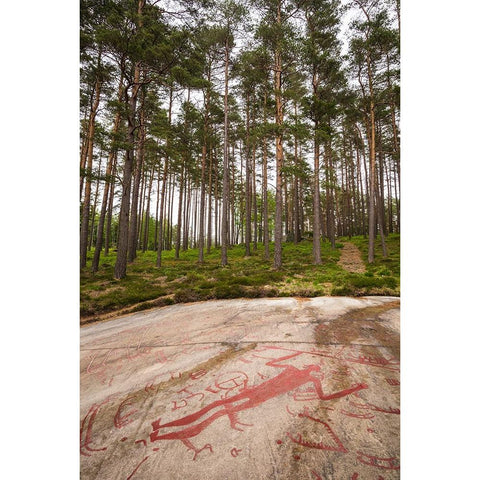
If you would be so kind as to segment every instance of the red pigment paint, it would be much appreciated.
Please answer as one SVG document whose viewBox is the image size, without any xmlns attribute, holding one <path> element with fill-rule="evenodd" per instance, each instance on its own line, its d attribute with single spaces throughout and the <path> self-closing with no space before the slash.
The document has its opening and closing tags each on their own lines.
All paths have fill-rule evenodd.
<svg viewBox="0 0 480 480">
<path fill-rule="evenodd" d="M 156 389 L 155 385 L 154 387 L 154 381 L 147 383 L 144 389 L 147 394 L 151 391 L 155 391 Z"/>
<path fill-rule="evenodd" d="M 383 458 L 365 454 L 365 453 L 358 451 L 357 454 L 357 460 L 367 465 L 374 466 L 378 468 L 388 469 L 393 470 L 400 470 L 399 460 L 393 457 L 387 458 Z"/>
<path fill-rule="evenodd" d="M 207 371 L 203 369 L 196 372 L 194 372 L 190 374 L 190 378 L 193 380 L 195 380 L 202 377 L 203 376 L 207 374 Z"/>
<path fill-rule="evenodd" d="M 326 445 L 322 442 L 312 442 L 304 441 L 301 434 L 297 434 L 295 438 L 289 433 L 286 434 L 293 442 L 301 445 L 305 447 L 318 449 L 325 450 L 342 452 L 343 453 L 347 453 L 347 451 L 339 439 L 327 423 L 317 418 L 311 416 L 307 413 L 309 409 L 305 409 L 305 413 L 298 414 L 298 417 L 302 418 L 306 418 L 321 424 L 325 427 L 330 438 L 334 442 L 334 446 L 330 445 Z"/>
<path fill-rule="evenodd" d="M 398 386 L 400 385 L 400 381 L 396 380 L 398 379 L 390 378 L 386 378 L 386 382 L 389 384 L 393 386 Z"/>
<path fill-rule="evenodd" d="M 312 470 L 312 474 L 314 474 L 316 478 L 314 479 L 317 480 L 322 480 L 322 478 L 316 471 Z"/>
<path fill-rule="evenodd" d="M 300 460 L 301 457 L 298 455 L 294 455 L 294 460 L 298 460 L 296 461 Z"/>
<path fill-rule="evenodd" d="M 371 419 L 375 417 L 375 415 L 371 413 L 361 414 L 356 413 L 352 412 L 344 411 L 346 410 L 342 409 L 339 411 L 346 416 L 347 416 L 360 419 Z"/>
<path fill-rule="evenodd" d="M 282 440 L 277 440 L 276 443 L 280 445 L 281 444 L 283 443 Z"/>
<path fill-rule="evenodd" d="M 395 358 L 386 359 L 380 356 L 376 357 L 372 357 L 359 355 L 357 356 L 350 355 L 344 358 L 344 360 L 349 362 L 384 368 L 390 370 L 399 371 L 399 361 L 394 359 Z"/>
<path fill-rule="evenodd" d="M 127 437 L 124 437 L 119 441 L 124 442 L 127 440 Z"/>
<path fill-rule="evenodd" d="M 229 392 L 239 387 L 243 390 L 247 386 L 249 379 L 248 375 L 242 371 L 231 371 L 233 372 L 228 372 L 222 375 L 216 379 L 215 384 L 216 387 L 222 390 L 226 390 Z"/>
<path fill-rule="evenodd" d="M 231 429 L 244 431 L 236 425 L 245 425 L 238 421 L 237 416 L 239 412 L 253 408 L 271 399 L 279 396 L 310 382 L 314 384 L 319 399 L 324 400 L 339 398 L 368 387 L 366 384 L 358 384 L 346 389 L 329 394 L 324 394 L 320 380 L 310 373 L 320 371 L 320 365 L 309 365 L 302 369 L 278 363 L 296 357 L 303 352 L 296 353 L 268 361 L 266 366 L 284 369 L 280 374 L 258 385 L 250 387 L 245 387 L 240 393 L 214 401 L 196 412 L 173 421 L 163 424 L 160 418 L 152 423 L 152 432 L 150 436 L 151 442 L 162 440 L 180 440 L 189 448 L 194 450 L 196 455 L 207 446 L 198 451 L 187 439 L 191 438 L 199 434 L 218 418 L 225 416 L 229 417 Z M 237 380 L 240 376 L 235 376 L 227 381 L 216 382 L 216 386 L 223 389 L 225 383 L 234 380 L 235 388 L 238 384 Z M 161 434 L 161 429 L 169 427 L 186 427 L 170 433 Z M 211 411 L 218 408 L 222 408 L 198 423 L 194 424 Z M 339 447 L 337 443 L 336 451 L 343 451 Z M 249 378 L 242 372 L 232 372 L 242 374 Z M 228 383 L 230 391 L 232 383 Z M 328 425 L 326 428 L 331 431 Z"/>
<path fill-rule="evenodd" d="M 194 393 L 190 391 L 189 390 L 190 386 L 188 386 L 177 392 L 175 393 L 186 393 L 190 394 L 188 396 L 181 399 L 177 402 L 178 401 L 173 401 L 174 405 L 172 409 L 172 411 L 182 408 L 186 407 L 188 404 L 188 400 L 189 400 L 197 396 L 200 396 L 200 401 L 206 396 L 202 393 Z M 183 405 L 179 404 L 179 402 L 183 402 Z"/>
<path fill-rule="evenodd" d="M 242 450 L 243 449 L 232 448 L 230 452 L 233 458 L 237 457 Z"/>
<path fill-rule="evenodd" d="M 140 467 L 149 457 L 147 456 L 141 461 L 133 471 L 127 478 L 127 480 L 130 480 L 134 475 Z"/>
<path fill-rule="evenodd" d="M 103 405 L 109 402 L 109 399 L 105 399 L 101 404 L 93 404 L 89 411 L 83 419 L 80 431 L 80 454 L 84 456 L 91 456 L 90 452 L 105 451 L 107 447 L 98 448 L 94 448 L 90 447 L 92 440 L 92 431 L 95 419 L 96 416 L 102 405 Z"/>
<path fill-rule="evenodd" d="M 357 408 L 362 409 L 368 409 L 381 412 L 383 413 L 394 414 L 400 414 L 400 410 L 396 408 L 390 407 L 385 409 L 381 407 L 374 405 L 370 403 L 363 404 L 355 402 L 352 401 L 351 404 Z"/>
<path fill-rule="evenodd" d="M 132 405 L 131 401 L 134 397 L 127 397 L 119 406 L 116 413 L 114 417 L 114 426 L 118 429 L 120 429 L 133 421 L 130 417 L 138 411 L 137 409 L 133 409 L 123 414 L 122 413 L 123 408 L 127 407 Z"/>
</svg>

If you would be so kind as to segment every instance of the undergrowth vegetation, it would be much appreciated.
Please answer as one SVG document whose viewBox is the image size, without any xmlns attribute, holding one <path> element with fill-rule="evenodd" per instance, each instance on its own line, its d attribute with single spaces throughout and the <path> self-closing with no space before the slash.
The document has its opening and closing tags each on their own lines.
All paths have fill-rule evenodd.
<svg viewBox="0 0 480 480">
<path fill-rule="evenodd" d="M 363 237 L 340 238 L 334 250 L 327 242 L 322 243 L 322 265 L 312 266 L 312 241 L 305 240 L 298 244 L 289 243 L 283 244 L 283 265 L 280 271 L 273 270 L 271 261 L 264 260 L 262 244 L 249 258 L 244 256 L 244 247 L 240 245 L 230 248 L 228 255 L 229 264 L 225 267 L 220 266 L 220 249 L 212 249 L 211 253 L 205 255 L 205 264 L 198 264 L 198 250 L 192 249 L 180 253 L 180 259 L 175 260 L 173 251 L 162 252 L 162 268 L 155 268 L 156 252 L 139 252 L 134 262 L 129 266 L 128 275 L 122 280 L 113 280 L 115 252 L 101 258 L 99 271 L 93 275 L 86 267 L 80 274 L 80 299 L 81 317 L 85 319 L 120 310 L 127 312 L 178 303 L 216 299 L 292 296 L 303 297 L 327 296 L 400 295 L 400 235 L 391 234 L 386 238 L 388 258 L 383 258 L 380 239 L 376 242 L 375 252 L 376 260 L 372 265 L 367 264 L 368 239 Z M 360 248 L 367 271 L 363 273 L 349 273 L 338 264 L 343 244 L 346 240 Z"/>
</svg>

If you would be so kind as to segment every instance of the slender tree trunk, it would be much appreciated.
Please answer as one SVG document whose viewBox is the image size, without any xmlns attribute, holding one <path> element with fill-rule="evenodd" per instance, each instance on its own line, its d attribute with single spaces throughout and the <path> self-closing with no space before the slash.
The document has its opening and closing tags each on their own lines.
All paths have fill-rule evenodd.
<svg viewBox="0 0 480 480">
<path fill-rule="evenodd" d="M 316 266 L 322 263 L 321 254 L 321 244 L 320 221 L 321 212 L 320 211 L 320 192 L 319 185 L 320 163 L 319 156 L 320 158 L 320 146 L 317 138 L 318 122 L 315 122 L 314 154 L 314 164 L 313 187 L 313 262 Z"/>
<path fill-rule="evenodd" d="M 89 235 L 89 239 L 88 250 L 90 251 L 92 247 L 94 235 L 95 219 L 98 199 L 99 193 L 99 188 L 101 171 L 102 157 L 103 153 L 100 152 L 98 169 L 97 172 L 97 176 L 95 188 L 94 198 L 92 207 L 91 218 L 92 219 L 91 224 L 91 230 Z"/>
<path fill-rule="evenodd" d="M 171 173 L 169 183 L 169 202 L 168 204 L 169 210 L 167 228 L 168 233 L 167 238 L 168 236 L 168 250 L 172 250 L 173 246 L 173 207 L 174 207 L 173 203 L 175 188 L 175 175 Z"/>
<path fill-rule="evenodd" d="M 269 235 L 268 214 L 268 154 L 267 139 L 265 135 L 263 138 L 263 185 L 262 183 L 263 191 L 263 232 L 264 254 L 264 258 L 269 261 L 270 255 L 269 243 L 270 241 Z M 264 100 L 264 125 L 266 125 L 267 119 L 267 94 L 265 91 Z"/>
<path fill-rule="evenodd" d="M 160 184 L 161 180 L 160 176 L 160 172 L 159 172 L 157 177 L 156 192 L 156 198 L 155 217 L 155 221 L 154 242 L 154 250 L 156 251 L 158 247 L 158 237 L 159 219 L 160 197 Z"/>
<path fill-rule="evenodd" d="M 185 165 L 183 164 L 182 166 L 180 179 L 179 192 L 179 199 L 177 221 L 176 243 L 175 244 L 175 259 L 179 259 L 179 255 L 181 243 L 181 237 L 182 215 L 182 210 L 184 191 L 184 177 Z"/>
<path fill-rule="evenodd" d="M 245 256 L 247 257 L 251 256 L 250 246 L 251 240 L 251 177 L 250 173 L 251 167 L 250 165 L 251 161 L 251 151 L 250 128 L 250 97 L 247 93 L 246 100 L 246 144 L 245 169 L 246 171 L 245 194 Z"/>
<path fill-rule="evenodd" d="M 100 78 L 97 78 L 95 85 L 95 95 L 91 109 L 88 128 L 87 157 L 87 167 L 85 173 L 85 192 L 82 209 L 80 237 L 80 268 L 84 268 L 86 264 L 88 241 L 89 223 L 91 195 L 91 180 L 93 165 L 93 152 L 95 128 L 95 121 L 96 115 L 100 101 L 101 83 Z"/>
<path fill-rule="evenodd" d="M 226 266 L 228 262 L 227 254 L 228 238 L 228 218 L 229 196 L 229 169 L 228 146 L 228 91 L 229 69 L 229 51 L 228 34 L 225 41 L 225 73 L 224 80 L 225 84 L 224 91 L 224 147 L 223 170 L 222 201 L 222 224 L 221 247 L 221 262 L 222 266 Z"/>
<path fill-rule="evenodd" d="M 163 172 L 162 188 L 160 200 L 160 212 L 158 233 L 157 250 L 156 267 L 159 268 L 161 267 L 161 254 L 164 247 L 164 219 L 165 205 L 166 187 L 168 180 L 168 153 L 166 154 Z M 169 118 L 170 120 L 170 113 Z"/>
<path fill-rule="evenodd" d="M 143 170 L 144 153 L 145 131 L 144 104 L 144 95 L 142 92 L 142 97 L 140 111 L 140 123 L 138 145 L 136 156 L 136 162 L 134 159 L 134 174 L 130 218 L 130 224 L 128 240 L 128 262 L 132 262 L 136 258 L 138 231 L 138 211 L 141 179 Z"/>
<path fill-rule="evenodd" d="M 369 198 L 370 196 L 369 209 L 369 238 L 368 259 L 368 263 L 373 263 L 374 259 L 375 233 L 375 207 L 374 203 L 375 191 L 375 180 L 376 176 L 375 167 L 375 113 L 374 109 L 375 107 L 373 97 L 373 87 L 371 87 L 370 108 L 370 130 L 369 135 L 370 157 L 370 191 Z"/>
<path fill-rule="evenodd" d="M 213 166 L 212 149 L 210 145 L 209 154 L 209 175 L 208 192 L 209 192 L 208 196 L 207 229 L 207 254 L 210 254 L 211 250 L 212 240 L 212 180 Z"/>
<path fill-rule="evenodd" d="M 223 221 L 223 214 L 220 220 L 219 207 L 219 192 L 218 171 L 217 158 L 215 153 L 215 194 L 214 192 L 215 200 L 215 248 L 219 248 L 219 239 L 220 231 L 224 228 L 220 225 L 220 221 L 224 222 Z"/>
<path fill-rule="evenodd" d="M 94 255 L 92 263 L 92 273 L 98 272 L 99 261 L 102 245 L 104 226 L 108 203 L 109 198 L 111 199 L 113 205 L 113 192 L 114 178 L 114 167 L 116 160 L 116 151 L 112 148 L 109 154 L 106 168 L 105 179 L 105 185 L 97 230 L 97 236 Z M 115 118 L 112 130 L 112 138 L 116 135 L 120 126 L 121 119 L 120 112 L 117 112 Z M 118 100 L 120 102 L 123 95 L 123 78 L 121 78 L 119 83 Z M 108 243 L 106 237 L 105 244 L 106 254 L 108 254 L 109 234 L 108 237 Z M 110 216 L 110 220 L 109 224 L 111 224 L 111 214 Z"/>
<path fill-rule="evenodd" d="M 132 89 L 132 93 L 128 101 L 129 112 L 128 115 L 128 145 L 125 156 L 124 168 L 122 186 L 122 196 L 119 217 L 117 252 L 117 258 L 114 270 L 114 278 L 119 279 L 125 278 L 126 273 L 128 248 L 129 228 L 129 221 L 130 201 L 132 182 L 135 133 L 135 119 L 136 103 L 139 86 L 139 65 L 135 69 L 135 81 Z"/>
<path fill-rule="evenodd" d="M 254 142 L 252 146 L 252 169 L 251 176 L 253 203 L 253 222 L 254 228 L 253 247 L 254 251 L 257 251 L 258 237 L 258 208 L 257 204 L 256 181 L 256 143 Z"/>
<path fill-rule="evenodd" d="M 190 221 L 192 198 L 192 181 L 190 177 L 187 177 L 186 189 L 184 189 L 185 197 L 184 201 L 187 207 L 184 210 L 184 220 L 183 239 L 182 250 L 185 251 L 188 249 L 188 244 L 190 225 Z"/>
<path fill-rule="evenodd" d="M 275 103 L 276 107 L 275 118 L 277 130 L 275 138 L 276 156 L 276 174 L 275 217 L 274 262 L 273 267 L 277 270 L 281 268 L 282 264 L 282 211 L 283 203 L 282 198 L 283 176 L 283 102 L 281 89 L 282 87 L 282 58 L 279 46 L 277 44 L 275 52 L 274 80 L 275 96 Z M 277 11 L 277 25 L 280 27 L 282 23 L 281 16 L 281 7 L 282 3 L 279 0 Z"/>
<path fill-rule="evenodd" d="M 299 199 L 298 170 L 299 166 L 298 147 L 298 141 L 297 128 L 294 135 L 294 160 L 295 172 L 293 176 L 293 200 L 292 198 L 293 206 L 292 223 L 293 235 L 293 239 L 295 244 L 299 243 L 301 238 L 300 239 L 299 212 Z M 294 109 L 295 121 L 296 127 L 298 127 L 298 123 L 297 100 L 294 104 Z"/>
<path fill-rule="evenodd" d="M 202 264 L 204 263 L 204 248 L 205 226 L 205 217 L 204 213 L 205 209 L 205 179 L 206 171 L 207 149 L 209 118 L 210 91 L 207 87 L 204 104 L 205 110 L 203 138 L 202 153 L 201 179 L 200 208 L 199 237 L 198 241 L 199 249 L 199 253 L 198 262 Z M 210 81 L 210 74 L 207 79 Z M 210 172 L 210 182 L 211 180 L 211 170 Z"/>
<path fill-rule="evenodd" d="M 230 247 L 234 245 L 235 241 L 235 145 L 236 144 L 232 143 L 231 169 L 232 177 L 231 175 L 230 198 L 230 235 L 228 244 Z"/>
<path fill-rule="evenodd" d="M 125 89 L 125 95 L 128 108 L 128 113 L 127 117 L 128 123 L 128 135 L 127 139 L 128 145 L 125 156 L 122 196 L 120 208 L 118 231 L 117 257 L 114 269 L 114 277 L 117 279 L 123 279 L 126 275 L 129 235 L 129 218 L 132 177 L 134 165 L 134 147 L 136 123 L 136 108 L 138 95 L 140 87 L 140 64 L 138 61 L 135 65 L 133 82 L 131 95 L 128 98 L 128 88 Z M 138 0 L 138 7 L 139 27 L 142 27 L 142 11 L 145 4 L 145 0 Z"/>
<path fill-rule="evenodd" d="M 106 257 L 109 253 L 109 251 L 111 240 L 112 221 L 113 209 L 113 205 L 115 189 L 115 183 L 117 160 L 117 152 L 115 152 L 113 161 L 111 181 L 109 189 L 110 189 L 108 203 L 106 223 L 105 244 L 105 249 L 104 254 Z"/>
<path fill-rule="evenodd" d="M 148 193 L 146 199 L 145 224 L 144 222 L 143 243 L 142 252 L 145 252 L 148 248 L 149 233 L 150 213 L 150 209 L 151 195 L 153 183 L 154 175 L 154 168 L 153 166 L 150 175 L 149 183 L 148 188 Z"/>
</svg>

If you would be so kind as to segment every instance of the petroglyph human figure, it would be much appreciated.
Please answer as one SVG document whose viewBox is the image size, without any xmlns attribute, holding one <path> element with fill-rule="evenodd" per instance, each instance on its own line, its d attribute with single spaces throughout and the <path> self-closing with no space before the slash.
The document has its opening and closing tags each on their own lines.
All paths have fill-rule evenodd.
<svg viewBox="0 0 480 480">
<path fill-rule="evenodd" d="M 191 442 L 190 438 L 197 436 L 219 417 L 225 416 L 229 417 L 231 429 L 243 431 L 239 426 L 252 426 L 239 422 L 237 416 L 239 412 L 253 408 L 271 399 L 295 389 L 307 383 L 312 382 L 320 400 L 329 400 L 345 396 L 363 389 L 368 388 L 366 384 L 356 384 L 348 388 L 329 394 L 325 394 L 320 380 L 311 373 L 321 371 L 320 365 L 308 365 L 301 369 L 291 365 L 286 365 L 278 363 L 290 359 L 302 354 L 296 351 L 296 353 L 268 361 L 266 366 L 284 369 L 280 374 L 258 385 L 246 387 L 236 395 L 216 400 L 198 411 L 162 425 L 160 418 L 151 423 L 153 430 L 149 437 L 151 442 L 162 440 L 181 440 L 187 448 L 195 451 L 194 461 L 198 454 L 205 449 L 213 450 L 211 445 L 207 444 L 198 450 Z M 169 433 L 162 433 L 162 428 L 185 427 Z M 209 416 L 206 415 L 213 410 L 217 410 Z"/>
</svg>

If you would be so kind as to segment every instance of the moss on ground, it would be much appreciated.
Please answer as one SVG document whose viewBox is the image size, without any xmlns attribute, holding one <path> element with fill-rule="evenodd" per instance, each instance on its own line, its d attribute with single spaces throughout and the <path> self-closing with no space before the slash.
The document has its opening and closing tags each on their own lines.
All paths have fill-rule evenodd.
<svg viewBox="0 0 480 480">
<path fill-rule="evenodd" d="M 155 268 L 156 252 L 139 252 L 135 261 L 128 266 L 126 278 L 119 281 L 112 278 L 116 256 L 114 252 L 102 257 L 99 271 L 93 275 L 89 270 L 89 262 L 80 275 L 80 296 L 81 318 L 85 319 L 120 310 L 132 311 L 178 303 L 215 299 L 287 296 L 312 297 L 326 295 L 344 296 L 381 295 L 399 296 L 400 290 L 400 235 L 388 235 L 387 240 L 388 258 L 382 258 L 380 239 L 376 242 L 374 263 L 367 265 L 368 239 L 362 237 L 340 238 L 334 250 L 329 243 L 322 243 L 322 265 L 313 265 L 312 240 L 305 240 L 298 244 L 289 243 L 283 244 L 283 267 L 278 272 L 272 268 L 272 260 L 264 260 L 262 244 L 250 257 L 245 257 L 244 246 L 236 246 L 228 250 L 228 266 L 222 267 L 220 263 L 220 249 L 212 249 L 211 254 L 205 254 L 205 264 L 198 264 L 198 250 L 192 249 L 181 253 L 179 259 L 175 260 L 173 251 L 162 252 L 162 268 Z M 344 242 L 350 242 L 356 245 L 361 251 L 367 270 L 364 274 L 348 273 L 338 263 Z M 94 252 L 88 252 L 90 261 Z"/>
</svg>

